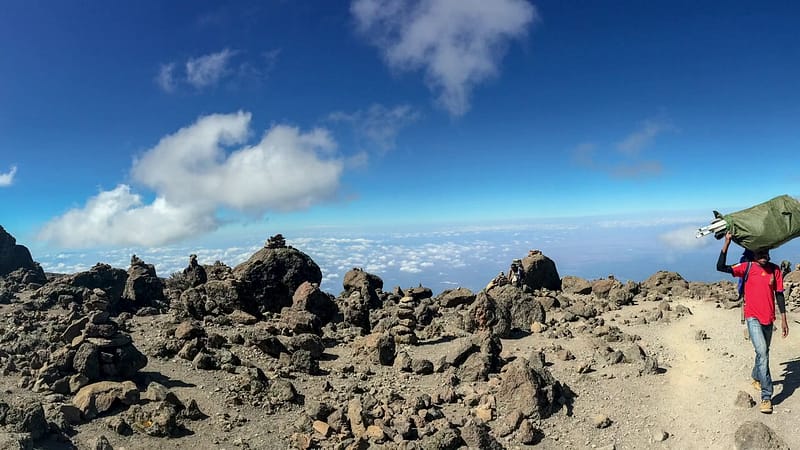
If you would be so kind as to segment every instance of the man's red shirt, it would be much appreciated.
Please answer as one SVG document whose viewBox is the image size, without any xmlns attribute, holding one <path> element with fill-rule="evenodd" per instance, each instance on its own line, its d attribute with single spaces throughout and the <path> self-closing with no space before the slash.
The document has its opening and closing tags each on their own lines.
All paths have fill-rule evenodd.
<svg viewBox="0 0 800 450">
<path fill-rule="evenodd" d="M 753 261 L 750 266 L 750 270 L 744 285 L 744 297 L 745 301 L 744 314 L 746 318 L 754 317 L 763 325 L 769 325 L 773 323 L 775 318 L 775 309 L 774 296 L 775 292 L 783 292 L 783 276 L 779 267 L 769 261 L 764 267 Z M 748 262 L 732 265 L 733 277 L 743 277 L 747 269 Z"/>
</svg>

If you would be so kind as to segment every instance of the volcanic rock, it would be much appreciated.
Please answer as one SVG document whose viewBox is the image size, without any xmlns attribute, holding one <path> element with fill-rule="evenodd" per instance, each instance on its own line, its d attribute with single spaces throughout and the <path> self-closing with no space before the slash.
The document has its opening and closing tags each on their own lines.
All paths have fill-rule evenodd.
<svg viewBox="0 0 800 450">
<path fill-rule="evenodd" d="M 291 306 L 292 302 L 292 297 L 297 288 L 305 282 L 320 284 L 323 276 L 318 265 L 306 254 L 291 247 L 281 246 L 270 240 L 266 246 L 255 253 L 248 260 L 234 268 L 233 273 L 239 282 L 238 287 L 242 300 L 256 306 L 259 312 L 279 312 L 282 307 Z"/>
<path fill-rule="evenodd" d="M 450 307 L 455 307 L 461 305 L 468 305 L 475 301 L 476 295 L 470 290 L 466 288 L 460 287 L 459 288 L 446 290 L 436 297 L 436 301 L 443 307 L 449 308 Z"/>
<path fill-rule="evenodd" d="M 134 254 L 131 259 L 131 265 L 127 273 L 127 278 L 122 296 L 129 304 L 125 305 L 136 309 L 147 306 L 157 306 L 164 303 L 164 285 L 162 281 L 156 274 L 155 266 L 151 264 L 147 264 Z"/>
<path fill-rule="evenodd" d="M 354 292 L 360 292 L 362 297 L 368 300 L 371 306 L 378 307 L 380 302 L 378 293 L 383 290 L 383 280 L 379 277 L 369 273 L 360 268 L 353 268 L 345 274 L 343 281 L 344 292 L 339 296 L 344 297 L 350 296 Z"/>
<path fill-rule="evenodd" d="M 736 431 L 734 437 L 734 448 L 737 450 L 786 450 L 790 448 L 773 430 L 763 423 L 755 421 L 749 421 L 742 424 Z"/>
<path fill-rule="evenodd" d="M 27 269 L 36 275 L 28 282 L 45 283 L 47 279 L 40 265 L 34 262 L 29 250 L 23 245 L 16 244 L 16 239 L 0 225 L 0 277 L 4 276 L 18 269 Z"/>
<path fill-rule="evenodd" d="M 555 291 L 561 289 L 561 281 L 554 261 L 547 257 L 537 250 L 531 250 L 528 255 L 522 259 L 523 275 L 522 283 L 530 288 L 534 290 L 543 288 Z"/>
<path fill-rule="evenodd" d="M 316 315 L 319 319 L 322 326 L 333 320 L 338 312 L 337 305 L 329 294 L 324 293 L 319 286 L 309 282 L 305 282 L 298 287 L 293 296 L 292 301 L 292 309 L 306 311 Z"/>
</svg>

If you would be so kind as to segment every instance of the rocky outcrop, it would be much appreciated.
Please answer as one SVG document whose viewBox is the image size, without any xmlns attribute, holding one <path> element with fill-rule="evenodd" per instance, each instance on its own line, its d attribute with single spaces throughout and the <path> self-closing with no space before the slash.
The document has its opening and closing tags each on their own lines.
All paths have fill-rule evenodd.
<svg viewBox="0 0 800 450">
<path fill-rule="evenodd" d="M 436 297 L 436 301 L 443 307 L 447 308 L 454 307 L 461 305 L 468 305 L 475 301 L 476 295 L 470 290 L 466 288 L 460 287 L 458 288 L 444 291 Z"/>
<path fill-rule="evenodd" d="M 523 275 L 522 283 L 530 288 L 534 290 L 542 288 L 555 291 L 561 289 L 561 281 L 554 261 L 543 254 L 538 250 L 530 250 L 529 255 L 522 259 Z"/>
<path fill-rule="evenodd" d="M 156 275 L 156 271 L 154 265 L 146 263 L 134 255 L 131 257 L 131 265 L 127 272 L 127 278 L 122 296 L 125 301 L 125 305 L 126 309 L 136 309 L 147 306 L 159 306 L 165 304 L 164 293 L 164 284 L 160 278 Z"/>
<path fill-rule="evenodd" d="M 34 293 L 32 297 L 41 300 L 44 306 L 56 304 L 66 305 L 70 303 L 75 303 L 81 305 L 88 302 L 94 302 L 90 309 L 95 310 L 105 310 L 117 315 L 120 311 L 120 304 L 128 276 L 127 272 L 121 269 L 114 268 L 107 264 L 98 263 L 89 270 L 60 278 L 43 286 Z"/>
<path fill-rule="evenodd" d="M 675 272 L 663 271 L 658 271 L 640 284 L 643 292 L 648 294 L 653 293 L 659 294 L 682 295 L 686 295 L 689 288 L 689 283 L 679 274 Z"/>
<path fill-rule="evenodd" d="M 16 243 L 16 239 L 0 225 L 0 277 L 4 276 L 18 269 L 29 269 L 37 272 L 41 272 L 41 281 L 47 281 L 40 266 L 34 262 L 29 250 L 24 246 Z"/>
<path fill-rule="evenodd" d="M 582 278 L 575 276 L 568 275 L 563 277 L 561 281 L 562 285 L 562 290 L 564 293 L 573 294 L 587 295 L 592 293 L 592 283 Z"/>
<path fill-rule="evenodd" d="M 521 412 L 523 417 L 528 418 L 543 419 L 548 417 L 560 407 L 559 401 L 562 396 L 562 386 L 549 372 L 545 367 L 532 363 L 526 358 L 518 358 L 505 366 L 500 382 L 497 386 L 496 393 L 499 408 L 507 412 L 516 411 Z"/>
<path fill-rule="evenodd" d="M 273 237 L 266 246 L 255 253 L 248 260 L 234 268 L 233 273 L 239 282 L 237 287 L 243 301 L 251 304 L 261 312 L 280 312 L 281 308 L 292 305 L 292 297 L 299 286 L 306 282 L 319 284 L 322 279 L 322 274 L 318 265 L 307 254 L 288 246 L 281 246 L 282 238 L 276 241 Z"/>
<path fill-rule="evenodd" d="M 74 320 L 65 330 L 59 338 L 67 344 L 50 354 L 49 361 L 38 370 L 33 386 L 34 391 L 43 391 L 48 390 L 62 394 L 71 394 L 89 383 L 105 380 L 124 380 L 132 377 L 147 364 L 147 358 L 134 346 L 130 335 L 120 331 L 117 323 L 109 319 L 109 314 L 103 310 Z"/>
<path fill-rule="evenodd" d="M 360 268 L 353 268 L 345 274 L 343 281 L 343 286 L 344 290 L 339 297 L 348 297 L 355 292 L 359 292 L 362 298 L 366 299 L 372 307 L 376 307 L 380 306 L 379 294 L 383 288 L 383 280 L 378 276 L 369 273 Z"/>
<path fill-rule="evenodd" d="M 330 295 L 322 291 L 319 286 L 305 281 L 295 292 L 292 299 L 292 309 L 310 312 L 319 318 L 321 325 L 324 325 L 334 319 L 338 312 L 338 307 Z"/>
<path fill-rule="evenodd" d="M 483 291 L 479 292 L 475 301 L 468 310 L 464 319 L 464 329 L 469 332 L 480 330 L 490 330 L 495 335 L 502 338 L 510 337 L 514 329 L 528 331 L 533 323 L 544 323 L 546 318 L 544 307 L 534 295 L 526 292 L 510 284 L 494 287 L 489 291 Z"/>
<path fill-rule="evenodd" d="M 189 287 L 196 287 L 205 283 L 208 281 L 208 276 L 205 268 L 197 262 L 197 255 L 193 254 L 190 257 L 189 265 L 182 271 L 183 275 Z"/>
<path fill-rule="evenodd" d="M 26 287 L 32 285 L 40 285 L 46 283 L 47 279 L 41 266 L 33 260 L 29 251 L 25 246 L 16 244 L 16 239 L 0 225 L 0 303 L 7 303 L 15 292 L 20 292 Z"/>
</svg>

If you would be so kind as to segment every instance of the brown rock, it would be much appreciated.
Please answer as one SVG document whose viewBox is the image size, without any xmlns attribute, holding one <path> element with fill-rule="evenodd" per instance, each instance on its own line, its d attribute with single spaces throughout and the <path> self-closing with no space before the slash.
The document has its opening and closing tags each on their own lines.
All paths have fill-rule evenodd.
<svg viewBox="0 0 800 450">
<path fill-rule="evenodd" d="M 104 381 L 88 385 L 80 389 L 73 399 L 73 404 L 80 410 L 84 417 L 90 419 L 111 409 L 115 403 L 119 402 L 125 405 L 131 405 L 139 401 L 139 392 L 133 382 L 129 381 L 120 382 Z"/>
<path fill-rule="evenodd" d="M 315 420 L 312 425 L 315 431 L 324 437 L 328 437 L 331 432 L 331 427 L 325 422 L 319 420 Z"/>
</svg>

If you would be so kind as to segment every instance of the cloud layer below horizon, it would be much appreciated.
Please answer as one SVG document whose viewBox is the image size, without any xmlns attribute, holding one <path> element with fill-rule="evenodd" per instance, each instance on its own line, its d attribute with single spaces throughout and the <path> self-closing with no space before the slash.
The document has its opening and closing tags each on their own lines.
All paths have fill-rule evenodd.
<svg viewBox="0 0 800 450">
<path fill-rule="evenodd" d="M 597 221 L 581 223 L 545 223 L 510 226 L 477 226 L 445 231 L 367 233 L 347 232 L 310 232 L 297 236 L 286 236 L 288 243 L 311 257 L 322 269 L 324 290 L 337 294 L 346 272 L 356 266 L 381 277 L 388 288 L 415 286 L 420 283 L 437 291 L 462 285 L 477 292 L 501 270 L 506 271 L 511 259 L 524 257 L 531 248 L 539 249 L 556 262 L 560 276 L 572 275 L 593 279 L 613 274 L 619 278 L 642 281 L 659 270 L 677 271 L 688 280 L 703 281 L 726 278 L 715 270 L 717 248 L 712 238 L 695 239 L 693 229 L 687 225 L 691 218 L 646 222 L 640 221 L 621 221 L 599 225 Z M 64 252 L 53 254 L 33 254 L 48 272 L 69 273 L 87 270 L 99 260 L 125 269 L 133 253 L 155 266 L 160 276 L 165 277 L 186 267 L 189 254 L 197 254 L 202 264 L 220 261 L 232 267 L 246 260 L 262 246 L 263 238 L 242 236 L 226 244 L 202 246 L 127 247 L 95 252 Z M 800 245 L 800 241 L 786 246 L 776 258 L 784 258 Z"/>
</svg>

